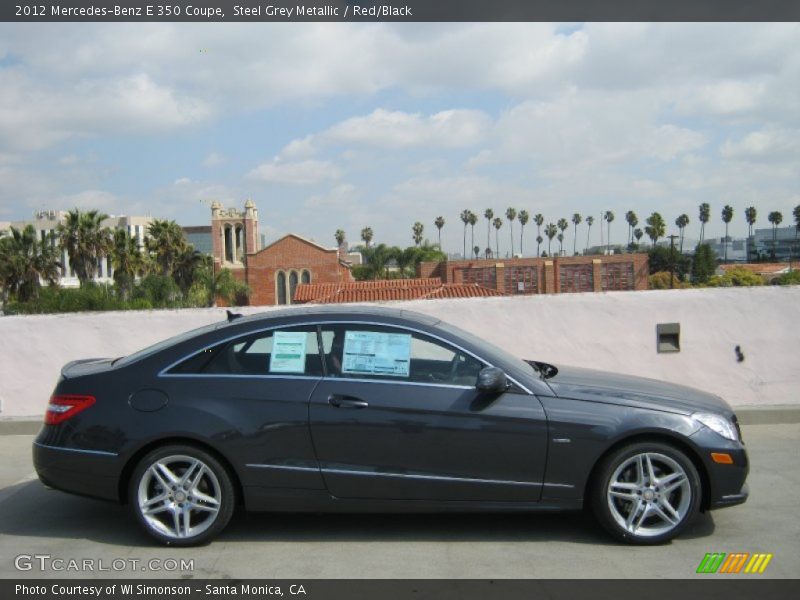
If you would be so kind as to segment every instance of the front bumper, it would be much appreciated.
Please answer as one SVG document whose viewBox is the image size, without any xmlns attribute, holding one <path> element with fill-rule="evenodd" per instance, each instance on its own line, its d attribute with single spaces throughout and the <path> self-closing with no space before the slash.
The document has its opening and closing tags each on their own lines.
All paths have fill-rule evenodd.
<svg viewBox="0 0 800 600">
<path fill-rule="evenodd" d="M 715 509 L 742 504 L 749 498 L 749 488 L 746 481 L 749 472 L 749 460 L 744 444 L 740 441 L 734 441 L 728 440 L 707 428 L 700 428 L 691 438 L 702 461 L 708 476 L 708 496 L 703 503 L 705 509 Z M 732 464 L 722 464 L 715 462 L 712 458 L 712 453 L 721 453 L 729 455 L 732 459 Z"/>
</svg>

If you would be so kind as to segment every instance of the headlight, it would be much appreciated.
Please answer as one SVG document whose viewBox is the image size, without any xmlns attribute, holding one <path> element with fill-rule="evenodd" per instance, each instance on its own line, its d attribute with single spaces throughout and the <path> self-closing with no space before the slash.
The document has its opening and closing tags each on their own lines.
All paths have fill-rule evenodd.
<svg viewBox="0 0 800 600">
<path fill-rule="evenodd" d="M 735 425 L 730 421 L 721 415 L 710 413 L 693 413 L 692 418 L 725 438 L 733 441 L 737 441 L 738 437 Z"/>
</svg>

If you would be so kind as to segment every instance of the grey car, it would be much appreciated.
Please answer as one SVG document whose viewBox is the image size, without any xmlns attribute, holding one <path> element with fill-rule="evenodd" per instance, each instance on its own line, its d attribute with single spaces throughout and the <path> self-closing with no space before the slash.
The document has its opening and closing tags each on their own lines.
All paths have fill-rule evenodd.
<svg viewBox="0 0 800 600">
<path fill-rule="evenodd" d="M 637 544 L 662 543 L 680 534 L 697 512 L 739 504 L 747 499 L 748 459 L 734 412 L 721 398 L 687 387 L 640 378 L 519 359 L 459 328 L 429 316 L 389 308 L 305 307 L 228 320 L 186 333 L 126 357 L 78 360 L 64 366 L 33 449 L 35 467 L 43 483 L 62 490 L 128 504 L 143 530 L 164 544 L 187 545 L 207 542 L 223 530 L 237 506 L 256 511 L 375 512 L 514 511 L 591 509 L 608 532 L 621 541 Z"/>
</svg>

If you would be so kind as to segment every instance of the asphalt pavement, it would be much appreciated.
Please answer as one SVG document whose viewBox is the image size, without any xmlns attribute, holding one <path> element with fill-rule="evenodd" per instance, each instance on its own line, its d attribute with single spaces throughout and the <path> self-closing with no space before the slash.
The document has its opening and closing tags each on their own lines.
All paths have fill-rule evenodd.
<svg viewBox="0 0 800 600">
<path fill-rule="evenodd" d="M 701 515 L 685 533 L 671 543 L 656 547 L 630 547 L 613 542 L 586 513 L 403 515 L 237 514 L 222 536 L 205 547 L 186 549 L 157 547 L 137 527 L 127 507 L 74 496 L 45 488 L 35 477 L 31 462 L 31 434 L 8 433 L 0 436 L 0 578 L 168 577 L 173 578 L 494 578 L 681 578 L 726 576 L 694 573 L 707 552 L 772 553 L 773 558 L 762 575 L 732 575 L 727 577 L 796 578 L 800 575 L 800 424 L 744 425 L 743 434 L 751 457 L 750 498 L 746 504 Z"/>
</svg>

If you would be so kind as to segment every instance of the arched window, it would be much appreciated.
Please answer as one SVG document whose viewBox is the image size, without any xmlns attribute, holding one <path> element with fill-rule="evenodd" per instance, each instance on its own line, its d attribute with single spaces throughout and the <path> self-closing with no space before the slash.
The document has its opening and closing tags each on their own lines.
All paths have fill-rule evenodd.
<svg viewBox="0 0 800 600">
<path fill-rule="evenodd" d="M 301 278 L 301 283 L 307 284 L 311 282 L 311 275 L 309 271 L 305 269 L 302 273 Z"/>
<path fill-rule="evenodd" d="M 224 251 L 224 255 L 225 261 L 229 262 L 233 262 L 233 234 L 232 230 L 230 226 L 225 226 L 223 230 Z"/>
<path fill-rule="evenodd" d="M 287 304 L 286 285 L 286 276 L 284 272 L 278 272 L 276 282 L 276 296 L 278 305 L 283 305 Z"/>
<path fill-rule="evenodd" d="M 298 282 L 298 275 L 296 271 L 292 271 L 289 278 L 289 303 L 291 303 L 294 297 L 295 292 Z"/>
</svg>

